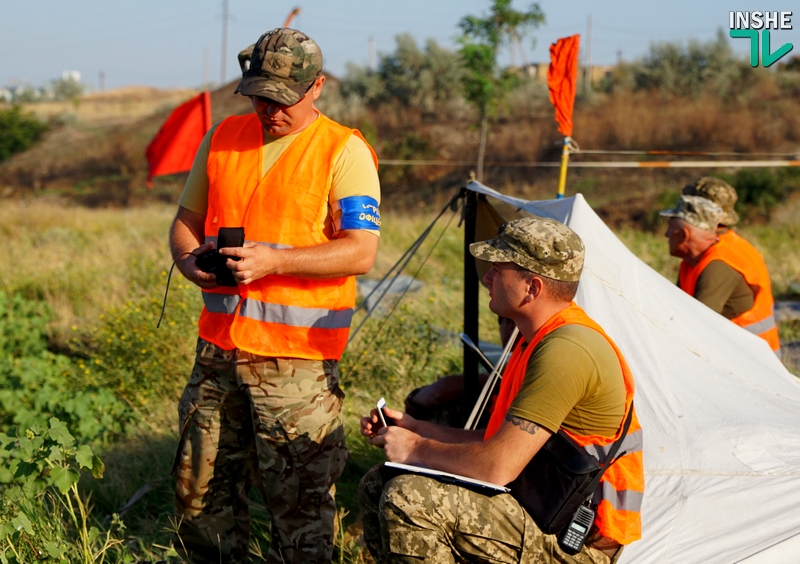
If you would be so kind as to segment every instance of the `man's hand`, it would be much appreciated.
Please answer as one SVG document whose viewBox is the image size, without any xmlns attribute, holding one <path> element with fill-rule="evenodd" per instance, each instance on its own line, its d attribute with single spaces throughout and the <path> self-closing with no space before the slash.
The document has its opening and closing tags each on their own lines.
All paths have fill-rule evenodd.
<svg viewBox="0 0 800 564">
<path fill-rule="evenodd" d="M 239 257 L 240 261 L 228 260 L 226 265 L 232 272 L 237 283 L 247 285 L 265 276 L 276 272 L 279 252 L 267 246 L 251 242 L 246 242 L 243 247 L 228 247 L 220 249 L 220 254 L 230 257 Z"/>
<path fill-rule="evenodd" d="M 176 260 L 176 265 L 183 275 L 189 280 L 201 288 L 208 289 L 217 288 L 216 277 L 214 274 L 204 272 L 196 267 L 196 257 L 212 249 L 214 243 L 206 243 L 195 249 L 189 254 L 185 254 Z"/>
<path fill-rule="evenodd" d="M 376 435 L 368 440 L 373 445 L 384 449 L 388 461 L 409 464 L 418 464 L 420 460 L 418 454 L 420 447 L 426 439 L 409 430 L 395 426 L 390 427 L 381 427 Z"/>
<path fill-rule="evenodd" d="M 397 426 L 415 433 L 417 432 L 417 420 L 405 413 L 384 406 L 384 413 L 394 421 Z M 373 409 L 369 416 L 361 418 L 361 434 L 369 439 L 375 437 L 383 426 L 379 418 L 377 409 Z"/>
</svg>

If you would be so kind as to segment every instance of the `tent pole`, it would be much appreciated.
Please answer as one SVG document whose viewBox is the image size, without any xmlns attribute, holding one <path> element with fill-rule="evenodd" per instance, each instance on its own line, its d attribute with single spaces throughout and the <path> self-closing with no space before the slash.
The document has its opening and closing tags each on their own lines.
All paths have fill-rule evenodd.
<svg viewBox="0 0 800 564">
<path fill-rule="evenodd" d="M 568 163 L 569 159 L 569 149 L 571 138 L 566 136 L 563 142 L 563 146 L 559 179 L 557 199 L 564 199 Z"/>
<path fill-rule="evenodd" d="M 463 332 L 469 336 L 475 343 L 479 342 L 478 336 L 479 328 L 479 282 L 474 258 L 469 251 L 469 245 L 475 241 L 477 206 L 477 194 L 473 191 L 466 189 L 464 215 L 464 289 Z M 463 351 L 464 407 L 463 412 L 465 421 L 471 412 L 480 392 L 478 377 L 478 361 L 477 354 L 469 347 L 464 346 Z"/>
</svg>

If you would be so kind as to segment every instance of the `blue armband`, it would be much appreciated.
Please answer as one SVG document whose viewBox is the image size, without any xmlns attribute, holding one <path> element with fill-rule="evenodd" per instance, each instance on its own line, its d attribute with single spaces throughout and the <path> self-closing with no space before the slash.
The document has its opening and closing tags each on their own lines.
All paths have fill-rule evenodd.
<svg viewBox="0 0 800 564">
<path fill-rule="evenodd" d="M 340 230 L 368 230 L 379 231 L 381 223 L 379 209 L 377 200 L 371 197 L 365 196 L 349 196 L 338 201 L 342 213 L 340 223 Z"/>
</svg>

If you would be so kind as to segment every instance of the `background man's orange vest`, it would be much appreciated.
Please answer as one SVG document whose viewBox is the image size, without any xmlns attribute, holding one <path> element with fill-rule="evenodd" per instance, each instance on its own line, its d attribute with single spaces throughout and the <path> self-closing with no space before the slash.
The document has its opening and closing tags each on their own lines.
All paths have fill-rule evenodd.
<svg viewBox="0 0 800 564">
<path fill-rule="evenodd" d="M 505 370 L 496 402 L 484 437 L 486 441 L 499 430 L 505 418 L 506 413 L 522 386 L 531 354 L 542 339 L 552 331 L 566 324 L 580 324 L 595 330 L 605 337 L 616 353 L 622 369 L 626 393 L 625 412 L 617 434 L 611 437 L 595 435 L 582 436 L 563 430 L 592 456 L 607 454 L 611 446 L 620 436 L 623 422 L 629 411 L 633 410 L 631 425 L 620 449 L 624 454 L 603 473 L 595 502 L 599 504 L 595 522 L 601 535 L 613 539 L 621 544 L 628 544 L 641 538 L 641 520 L 640 511 L 644 488 L 644 477 L 642 455 L 642 431 L 633 406 L 634 384 L 630 370 L 618 347 L 595 322 L 578 306 L 573 302 L 569 307 L 552 317 L 536 334 L 531 342 L 522 350 L 523 341 L 517 344 Z"/>
<path fill-rule="evenodd" d="M 209 182 L 208 207 L 205 225 L 206 241 L 215 241 L 220 227 L 244 227 L 246 240 L 278 249 L 315 246 L 332 240 L 324 231 L 334 162 L 350 136 L 359 132 L 340 125 L 321 115 L 294 140 L 262 179 L 263 131 L 256 114 L 229 117 L 219 124 L 212 138 L 207 169 Z M 290 276 L 269 275 L 250 284 L 202 291 L 205 305 L 199 320 L 199 333 L 201 337 L 225 349 L 237 348 L 266 356 L 314 359 L 339 359 L 346 345 L 356 294 L 354 277 L 315 279 Z"/>
<path fill-rule="evenodd" d="M 714 260 L 720 260 L 741 274 L 747 283 L 755 292 L 754 304 L 752 308 L 733 319 L 733 322 L 766 340 L 772 349 L 780 356 L 780 343 L 773 311 L 774 305 L 769 274 L 761 254 L 748 242 L 733 231 L 729 230 L 719 235 L 719 242 L 713 245 L 702 254 L 697 264 L 691 265 L 684 260 L 680 266 L 679 286 L 690 295 L 694 296 L 697 279 L 708 264 Z"/>
</svg>

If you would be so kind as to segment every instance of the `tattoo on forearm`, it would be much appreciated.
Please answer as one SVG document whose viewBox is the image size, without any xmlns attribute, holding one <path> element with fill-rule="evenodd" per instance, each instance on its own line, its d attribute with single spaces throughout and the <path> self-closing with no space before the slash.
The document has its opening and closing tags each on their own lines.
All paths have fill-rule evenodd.
<svg viewBox="0 0 800 564">
<path fill-rule="evenodd" d="M 525 419 L 511 415 L 507 414 L 504 419 L 516 426 L 520 427 L 520 429 L 532 435 L 536 433 L 541 427 L 535 423 Z"/>
</svg>

